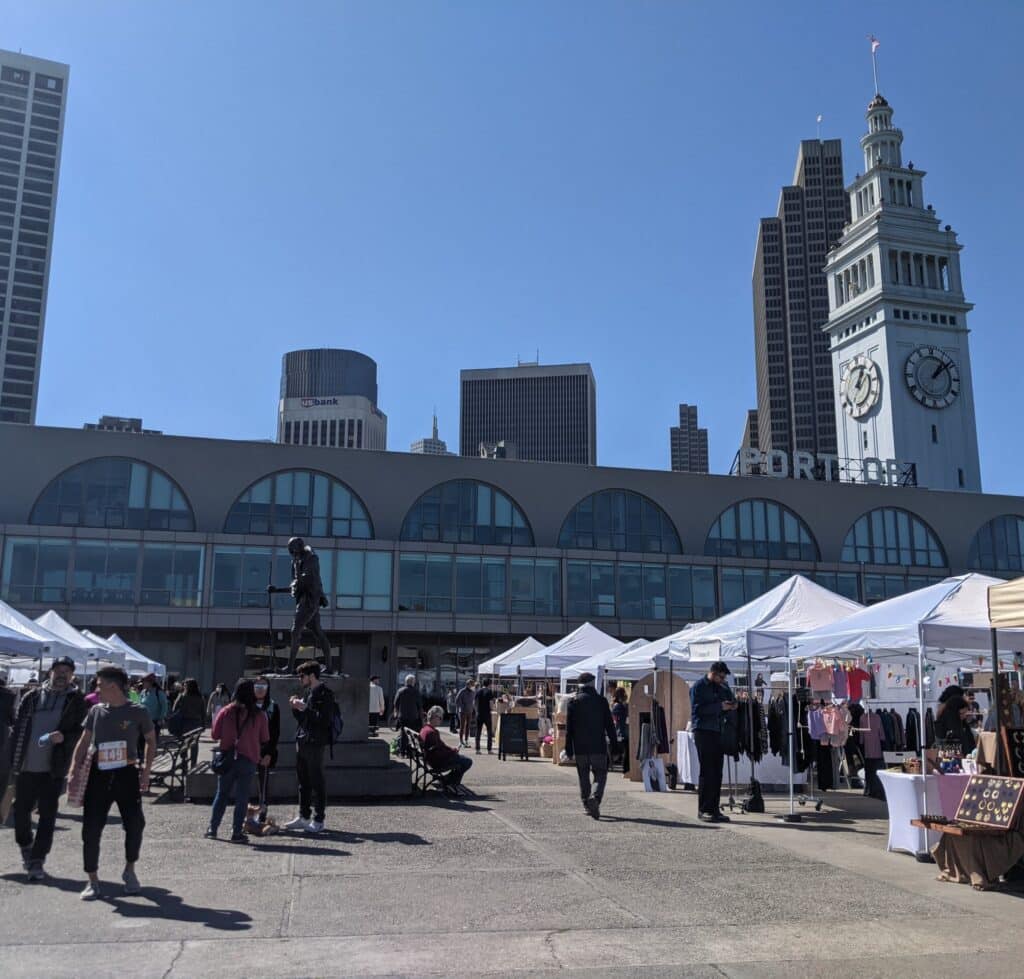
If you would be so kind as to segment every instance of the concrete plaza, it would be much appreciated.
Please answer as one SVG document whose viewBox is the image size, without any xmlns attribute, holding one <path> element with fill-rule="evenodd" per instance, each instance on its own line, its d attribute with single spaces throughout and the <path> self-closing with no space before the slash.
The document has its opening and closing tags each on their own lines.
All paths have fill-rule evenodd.
<svg viewBox="0 0 1024 979">
<path fill-rule="evenodd" d="M 46 884 L 26 884 L 11 830 L 0 831 L 0 977 L 254 977 L 577 973 L 581 975 L 702 977 L 849 976 L 938 977 L 983 974 L 989 979 L 1021 975 L 1024 958 L 1024 901 L 1014 893 L 981 893 L 935 880 L 935 867 L 901 854 L 886 854 L 885 806 L 840 792 L 844 806 L 811 815 L 802 826 L 786 826 L 768 816 L 737 815 L 728 827 L 698 823 L 693 793 L 646 794 L 613 773 L 599 824 L 581 812 L 574 772 L 539 760 L 503 762 L 483 754 L 466 779 L 478 796 L 454 802 L 430 795 L 423 800 L 332 807 L 323 837 L 273 836 L 243 847 L 203 839 L 207 808 L 147 799 L 140 895 L 83 903 L 79 813 L 61 814 Z M 100 876 L 119 882 L 123 837 L 115 814 L 105 833 Z M 277 806 L 282 821 L 293 813 Z"/>
</svg>

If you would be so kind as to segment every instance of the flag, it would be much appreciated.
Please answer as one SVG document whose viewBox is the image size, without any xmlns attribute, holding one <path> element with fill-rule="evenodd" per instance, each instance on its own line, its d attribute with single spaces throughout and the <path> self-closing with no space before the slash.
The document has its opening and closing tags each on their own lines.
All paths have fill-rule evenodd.
<svg viewBox="0 0 1024 979">
<path fill-rule="evenodd" d="M 880 45 L 880 41 L 873 35 L 867 35 L 867 39 L 871 42 L 871 53 L 874 54 L 877 50 Z"/>
<path fill-rule="evenodd" d="M 823 117 L 820 113 L 817 117 L 817 120 L 816 120 L 818 124 L 822 123 L 823 119 Z"/>
</svg>

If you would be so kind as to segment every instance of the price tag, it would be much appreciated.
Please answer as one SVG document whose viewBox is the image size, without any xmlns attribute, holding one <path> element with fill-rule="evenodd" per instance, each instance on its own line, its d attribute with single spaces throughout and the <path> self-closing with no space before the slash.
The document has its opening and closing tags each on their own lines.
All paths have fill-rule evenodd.
<svg viewBox="0 0 1024 979">
<path fill-rule="evenodd" d="M 128 763 L 127 741 L 111 741 L 100 743 L 97 748 L 96 761 L 97 768 L 102 771 L 126 767 Z"/>
</svg>

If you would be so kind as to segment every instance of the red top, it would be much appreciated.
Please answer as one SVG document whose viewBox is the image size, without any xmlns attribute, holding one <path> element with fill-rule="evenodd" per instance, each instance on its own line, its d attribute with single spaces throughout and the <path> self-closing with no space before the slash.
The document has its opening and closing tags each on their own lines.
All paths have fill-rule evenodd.
<svg viewBox="0 0 1024 979">
<path fill-rule="evenodd" d="M 437 730 L 429 724 L 423 727 L 420 733 L 420 739 L 423 744 L 425 757 L 429 765 L 436 770 L 442 772 L 451 768 L 459 752 L 445 744 Z"/>
<path fill-rule="evenodd" d="M 212 727 L 212 737 L 220 740 L 220 749 L 225 750 L 236 748 L 239 755 L 259 764 L 260 758 L 261 744 L 268 742 L 270 738 L 267 717 L 264 712 L 257 710 L 253 717 L 247 718 L 245 709 L 232 702 L 217 714 Z"/>
</svg>

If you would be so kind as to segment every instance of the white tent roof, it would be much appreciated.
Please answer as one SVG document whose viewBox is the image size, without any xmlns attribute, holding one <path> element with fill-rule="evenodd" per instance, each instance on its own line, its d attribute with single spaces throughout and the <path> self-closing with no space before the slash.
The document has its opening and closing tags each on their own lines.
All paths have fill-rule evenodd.
<svg viewBox="0 0 1024 979">
<path fill-rule="evenodd" d="M 947 596 L 921 624 L 920 633 L 926 647 L 942 649 L 972 650 L 976 653 L 991 653 L 991 625 L 989 621 L 989 587 L 1004 588 L 1005 584 L 1001 580 L 978 574 L 964 575 L 960 587 Z M 1000 628 L 998 632 L 998 647 L 1003 652 L 1024 650 L 1024 628 Z"/>
<path fill-rule="evenodd" d="M 36 623 L 60 638 L 64 642 L 76 648 L 80 655 L 75 657 L 77 662 L 80 658 L 87 664 L 91 661 L 95 663 L 102 659 L 122 666 L 124 659 L 123 654 L 117 654 L 103 643 L 98 643 L 89 639 L 73 627 L 52 609 L 35 619 Z"/>
<path fill-rule="evenodd" d="M 863 608 L 859 604 L 836 594 L 800 575 L 795 575 L 745 605 L 689 633 L 682 644 L 678 644 L 655 657 L 659 668 L 667 668 L 674 662 L 739 661 L 749 655 L 758 662 L 784 661 L 788 658 L 787 641 L 791 637 L 846 617 Z"/>
<path fill-rule="evenodd" d="M 515 662 L 546 647 L 532 636 L 528 637 L 504 652 L 480 664 L 477 669 L 478 676 L 497 674 L 496 667 L 502 664 Z"/>
<path fill-rule="evenodd" d="M 682 630 L 633 649 L 624 650 L 618 655 L 604 664 L 604 674 L 611 679 L 619 679 L 638 680 L 655 670 L 654 656 L 668 650 L 671 644 L 684 641 L 685 637 L 696 629 L 705 626 L 704 622 L 690 623 Z"/>
<path fill-rule="evenodd" d="M 8 625 L 0 623 L 0 656 L 7 654 L 23 657 L 37 657 L 43 644 L 38 640 L 12 628 Z"/>
<path fill-rule="evenodd" d="M 583 672 L 597 673 L 604 668 L 608 661 L 630 651 L 649 645 L 649 641 L 645 639 L 638 639 L 628 643 L 617 643 L 604 650 L 585 659 L 565 667 L 561 670 L 560 675 L 563 682 L 577 679 Z"/>
<path fill-rule="evenodd" d="M 125 656 L 125 668 L 130 675 L 144 675 L 149 672 L 161 677 L 166 676 L 166 665 L 149 659 L 125 642 L 115 633 L 108 637 L 106 641 L 107 645 L 115 650 L 121 650 Z"/>
<path fill-rule="evenodd" d="M 961 625 L 968 619 L 963 609 L 980 596 L 984 600 L 983 590 L 999 580 L 974 573 L 948 578 L 935 584 L 868 607 L 843 619 L 795 637 L 789 641 L 790 659 L 875 654 L 888 660 L 917 659 L 925 623 L 942 609 L 960 609 Z M 931 662 L 960 662 L 974 658 L 979 650 L 989 646 L 972 646 L 970 628 L 959 631 L 955 646 L 929 645 L 927 659 Z M 953 617 L 948 615 L 934 621 L 930 634 L 935 641 L 954 637 Z M 965 586 L 969 588 L 963 599 L 951 606 L 944 603 Z"/>
<path fill-rule="evenodd" d="M 85 665 L 87 660 L 80 649 L 64 641 L 44 627 L 0 600 L 0 625 L 13 632 L 19 634 L 27 640 L 35 644 L 32 653 L 37 656 L 47 647 L 46 654 L 49 659 L 61 656 L 69 656 L 79 665 Z"/>
<path fill-rule="evenodd" d="M 499 665 L 499 675 L 503 677 L 514 677 L 518 675 L 533 677 L 559 677 L 561 669 L 610 647 L 616 644 L 617 639 L 603 632 L 588 622 L 583 624 L 571 633 L 551 645 L 528 656 L 514 663 L 507 663 Z"/>
<path fill-rule="evenodd" d="M 102 647 L 104 651 L 101 658 L 106 661 L 122 667 L 126 668 L 128 664 L 128 657 L 124 650 L 112 644 L 106 639 L 94 633 L 87 629 L 82 629 L 81 633 L 86 639 L 93 643 Z"/>
</svg>

